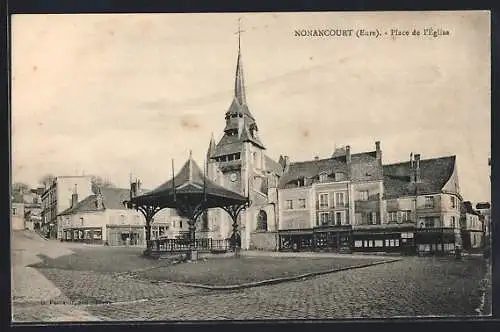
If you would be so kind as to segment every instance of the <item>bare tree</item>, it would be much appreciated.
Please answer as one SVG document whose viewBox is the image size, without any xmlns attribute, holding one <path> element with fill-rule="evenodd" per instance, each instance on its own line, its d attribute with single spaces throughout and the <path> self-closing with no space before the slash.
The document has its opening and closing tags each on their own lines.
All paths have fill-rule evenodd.
<svg viewBox="0 0 500 332">
<path fill-rule="evenodd" d="M 96 193 L 98 192 L 98 188 L 115 188 L 116 186 L 110 181 L 99 176 L 91 176 L 92 192 Z"/>
<path fill-rule="evenodd" d="M 39 179 L 39 183 L 43 185 L 46 188 L 50 186 L 56 177 L 54 175 L 50 174 L 46 174 Z"/>
<path fill-rule="evenodd" d="M 25 183 L 19 182 L 15 182 L 17 183 L 13 183 L 12 188 L 12 196 L 13 202 L 15 202 L 19 203 L 23 202 L 23 194 L 28 192 L 29 190 L 29 186 Z"/>
</svg>

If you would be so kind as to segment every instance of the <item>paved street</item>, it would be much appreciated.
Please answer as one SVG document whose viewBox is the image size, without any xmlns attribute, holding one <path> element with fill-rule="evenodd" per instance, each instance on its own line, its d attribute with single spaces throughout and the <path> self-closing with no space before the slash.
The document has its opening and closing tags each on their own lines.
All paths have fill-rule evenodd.
<svg viewBox="0 0 500 332">
<path fill-rule="evenodd" d="M 64 268 L 33 268 L 25 266 L 38 262 L 37 253 L 53 258 L 68 255 L 75 248 L 84 248 L 84 246 L 44 240 L 23 232 L 13 235 L 13 311 L 14 321 L 123 320 L 161 320 L 264 319 L 321 319 L 371 317 L 477 315 L 476 309 L 481 306 L 483 278 L 486 272 L 482 258 L 470 257 L 458 262 L 451 258 L 433 258 L 405 257 L 397 262 L 338 272 L 301 280 L 234 291 L 217 291 L 185 287 L 169 283 L 161 283 L 134 278 L 116 268 L 123 264 L 118 260 L 106 271 L 96 271 L 86 264 L 79 270 Z M 102 262 L 94 264 L 105 266 L 116 250 L 132 252 L 139 249 L 121 248 L 109 248 L 110 255 L 97 255 Z M 88 246 L 86 250 L 96 250 Z M 484 310 L 489 313 L 487 305 Z"/>
</svg>

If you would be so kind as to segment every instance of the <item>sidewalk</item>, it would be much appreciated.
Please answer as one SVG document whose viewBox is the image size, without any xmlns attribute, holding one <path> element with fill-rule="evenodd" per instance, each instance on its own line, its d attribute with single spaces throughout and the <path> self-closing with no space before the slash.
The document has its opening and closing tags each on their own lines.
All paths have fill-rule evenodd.
<svg viewBox="0 0 500 332">
<path fill-rule="evenodd" d="M 47 303 L 52 301 L 65 302 L 70 302 L 68 298 L 51 282 L 47 279 L 36 269 L 27 266 L 41 261 L 36 255 L 42 254 L 52 258 L 56 258 L 62 256 L 71 254 L 72 251 L 53 242 L 43 240 L 38 234 L 28 231 L 12 232 L 11 267 L 12 315 L 12 322 L 47 320 L 56 321 L 81 320 L 85 321 L 98 319 L 86 312 L 70 305 L 56 307 Z M 42 317 L 43 312 L 48 313 L 49 318 Z"/>
<path fill-rule="evenodd" d="M 255 257 L 296 257 L 305 258 L 309 257 L 326 258 L 330 257 L 333 258 L 341 258 L 372 259 L 380 259 L 385 257 L 390 258 L 394 258 L 394 255 L 368 254 L 344 254 L 332 252 L 287 252 L 265 251 L 257 251 L 251 250 L 245 251 L 244 250 L 240 251 L 240 256 Z"/>
</svg>

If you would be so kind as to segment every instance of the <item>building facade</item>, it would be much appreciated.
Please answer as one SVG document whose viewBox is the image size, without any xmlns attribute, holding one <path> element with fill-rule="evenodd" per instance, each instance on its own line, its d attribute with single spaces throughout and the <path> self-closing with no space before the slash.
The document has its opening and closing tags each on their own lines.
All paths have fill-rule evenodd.
<svg viewBox="0 0 500 332">
<path fill-rule="evenodd" d="M 24 209 L 25 207 L 23 202 L 12 202 L 11 211 L 11 230 L 17 231 L 18 230 L 24 230 L 25 228 L 25 219 L 24 215 L 25 213 Z"/>
<path fill-rule="evenodd" d="M 79 200 L 79 193 L 75 190 L 72 196 L 72 206 L 58 215 L 58 223 L 61 227 L 61 240 L 91 243 L 104 244 L 111 246 L 129 245 L 138 246 L 145 246 L 145 219 L 141 212 L 127 208 L 124 202 L 130 199 L 130 189 L 112 188 L 100 188 L 98 193 L 87 196 L 83 200 Z M 156 216 L 152 226 L 152 239 L 164 237 L 174 238 L 187 229 L 187 225 L 184 226 L 179 217 L 169 209 L 161 210 Z"/>
<path fill-rule="evenodd" d="M 456 247 L 461 245 L 460 224 L 460 207 L 462 199 L 460 195 L 455 156 L 422 160 L 418 153 L 407 162 L 395 164 L 383 165 L 380 142 L 376 142 L 374 151 L 352 154 L 349 146 L 335 152 L 330 158 L 291 163 L 288 157 L 282 157 L 283 173 L 278 190 L 279 202 L 279 228 L 280 250 L 301 250 L 394 251 L 410 253 L 441 253 L 454 251 Z"/>
<path fill-rule="evenodd" d="M 462 203 L 461 208 L 461 213 L 460 224 L 462 237 L 462 241 L 464 249 L 473 249 L 480 248 L 484 246 L 484 225 L 483 227 L 484 218 L 481 218 L 481 214 L 473 209 L 471 202 L 467 201 Z"/>
<path fill-rule="evenodd" d="M 80 197 L 87 197 L 92 194 L 91 176 L 59 176 L 54 178 L 53 182 L 45 190 L 41 196 L 42 213 L 41 214 L 42 223 L 41 228 L 43 233 L 48 237 L 62 239 L 62 226 L 57 224 L 58 215 L 72 206 L 72 194 L 73 196 L 75 186 L 76 186 Z"/>
</svg>

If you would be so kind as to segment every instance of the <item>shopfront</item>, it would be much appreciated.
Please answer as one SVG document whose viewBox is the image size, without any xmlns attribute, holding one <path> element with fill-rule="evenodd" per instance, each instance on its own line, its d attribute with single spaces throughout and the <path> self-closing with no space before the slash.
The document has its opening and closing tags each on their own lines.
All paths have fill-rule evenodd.
<svg viewBox="0 0 500 332">
<path fill-rule="evenodd" d="M 391 228 L 365 230 L 361 229 L 353 231 L 353 250 L 359 252 L 396 252 L 406 254 L 415 254 L 415 231 L 414 227 L 397 227 Z"/>
<path fill-rule="evenodd" d="M 102 235 L 103 237 L 102 228 L 100 227 L 89 227 L 85 228 L 67 228 L 63 229 L 62 234 L 62 240 L 65 241 L 79 242 L 97 244 L 102 244 L 103 240 Z"/>
<path fill-rule="evenodd" d="M 316 251 L 322 251 L 345 252 L 350 252 L 352 247 L 352 237 L 351 233 L 352 229 L 351 226 L 321 226 L 313 229 L 313 249 Z"/>
<path fill-rule="evenodd" d="M 460 232 L 453 228 L 418 228 L 415 234 L 416 250 L 418 254 L 439 254 L 454 253 L 456 247 L 461 245 Z"/>
<path fill-rule="evenodd" d="M 313 251 L 313 229 L 295 229 L 293 230 L 281 230 L 278 232 L 279 242 L 279 251 Z"/>
<path fill-rule="evenodd" d="M 106 241 L 109 246 L 145 246 L 145 230 L 144 226 L 138 225 L 123 226 L 111 225 L 107 225 L 107 239 Z"/>
</svg>

